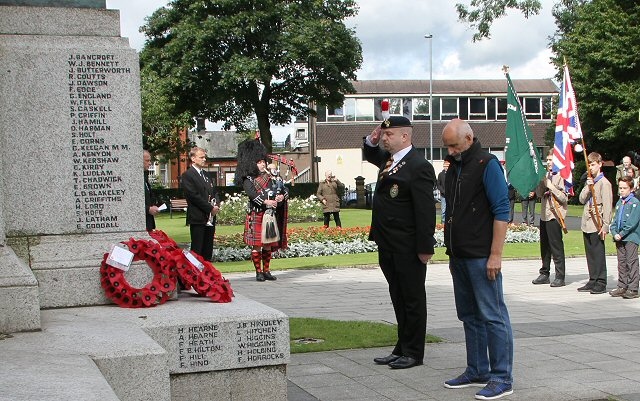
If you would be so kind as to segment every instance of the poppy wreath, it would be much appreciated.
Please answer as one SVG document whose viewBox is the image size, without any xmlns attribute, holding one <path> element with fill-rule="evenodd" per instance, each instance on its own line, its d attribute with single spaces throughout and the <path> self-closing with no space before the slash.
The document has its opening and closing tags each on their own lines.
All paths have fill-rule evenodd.
<svg viewBox="0 0 640 401">
<path fill-rule="evenodd" d="M 192 264 L 181 250 L 174 250 L 173 254 L 176 261 L 176 268 L 179 276 L 185 286 L 191 286 L 199 295 L 209 297 L 212 301 L 222 303 L 231 302 L 233 295 L 233 291 L 228 280 L 224 278 L 220 272 L 208 261 L 192 251 L 192 255 L 202 264 L 203 269 L 201 270 Z"/>
<path fill-rule="evenodd" d="M 176 288 L 176 279 L 177 275 L 175 258 L 170 251 L 154 241 L 148 240 L 138 240 L 132 238 L 124 243 L 134 255 L 133 261 L 144 260 L 153 272 L 153 280 L 142 288 L 132 287 L 127 281 L 123 270 L 107 264 L 108 253 L 104 255 L 100 270 L 101 276 L 101 285 L 107 297 L 121 307 L 130 308 L 152 307 L 166 302 Z"/>
</svg>

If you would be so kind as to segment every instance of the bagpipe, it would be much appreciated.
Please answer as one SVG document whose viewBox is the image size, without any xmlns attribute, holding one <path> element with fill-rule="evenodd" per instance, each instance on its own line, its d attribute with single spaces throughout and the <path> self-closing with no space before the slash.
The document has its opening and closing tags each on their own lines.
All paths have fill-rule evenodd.
<svg viewBox="0 0 640 401">
<path fill-rule="evenodd" d="M 287 166 L 287 170 L 284 176 L 286 180 L 291 172 L 291 178 L 289 181 L 293 187 L 295 178 L 298 176 L 298 171 L 294 162 L 293 159 L 288 159 L 282 155 L 276 154 L 267 154 L 267 157 L 272 160 L 272 162 L 276 163 L 276 168 L 279 173 L 280 169 L 280 164 L 283 164 Z M 256 129 L 255 139 L 261 141 L 260 131 Z"/>
<path fill-rule="evenodd" d="M 267 154 L 267 157 L 271 159 L 276 165 L 278 172 L 280 169 L 280 164 L 283 164 L 287 166 L 287 170 L 284 176 L 286 180 L 291 171 L 291 177 L 290 181 L 292 186 L 294 185 L 294 180 L 298 175 L 298 171 L 293 160 L 294 159 L 288 159 L 285 157 L 278 154 Z"/>
</svg>

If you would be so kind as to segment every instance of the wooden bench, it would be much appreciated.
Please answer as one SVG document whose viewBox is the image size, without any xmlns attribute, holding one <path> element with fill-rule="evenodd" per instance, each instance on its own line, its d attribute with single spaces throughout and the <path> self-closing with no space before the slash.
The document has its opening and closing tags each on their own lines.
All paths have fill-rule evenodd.
<svg viewBox="0 0 640 401">
<path fill-rule="evenodd" d="M 170 208 L 169 206 L 170 214 L 170 218 L 172 218 L 172 213 L 174 210 L 179 211 L 186 211 L 187 209 L 187 203 L 186 199 L 170 199 Z"/>
</svg>

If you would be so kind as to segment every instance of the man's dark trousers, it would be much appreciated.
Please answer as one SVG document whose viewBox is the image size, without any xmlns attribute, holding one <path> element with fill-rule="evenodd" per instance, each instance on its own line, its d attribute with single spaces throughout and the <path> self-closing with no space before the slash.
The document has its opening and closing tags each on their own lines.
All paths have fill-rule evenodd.
<svg viewBox="0 0 640 401">
<path fill-rule="evenodd" d="M 426 276 L 426 266 L 418 258 L 417 254 L 391 253 L 379 249 L 379 264 L 389 286 L 389 291 L 398 324 L 398 340 L 392 354 L 410 357 L 422 362 L 424 355 L 427 315 L 425 280 Z"/>
<path fill-rule="evenodd" d="M 555 269 L 555 279 L 565 280 L 565 259 L 562 229 L 559 223 L 555 218 L 549 221 L 540 221 L 540 248 L 541 252 L 542 266 L 539 272 L 541 274 L 549 276 L 551 260 L 553 258 Z"/>
<path fill-rule="evenodd" d="M 208 226 L 204 224 L 190 224 L 191 246 L 191 250 L 195 252 L 206 260 L 212 261 L 213 247 L 213 239 L 215 231 L 215 226 Z"/>
</svg>

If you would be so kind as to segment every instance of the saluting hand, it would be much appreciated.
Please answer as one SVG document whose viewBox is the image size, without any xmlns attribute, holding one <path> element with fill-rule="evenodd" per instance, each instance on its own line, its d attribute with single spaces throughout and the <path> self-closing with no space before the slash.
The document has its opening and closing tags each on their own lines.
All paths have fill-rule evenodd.
<svg viewBox="0 0 640 401">
<path fill-rule="evenodd" d="M 372 132 L 369 136 L 369 141 L 372 143 L 370 144 L 376 145 L 378 144 L 381 136 L 381 127 L 379 126 L 377 126 Z"/>
</svg>

